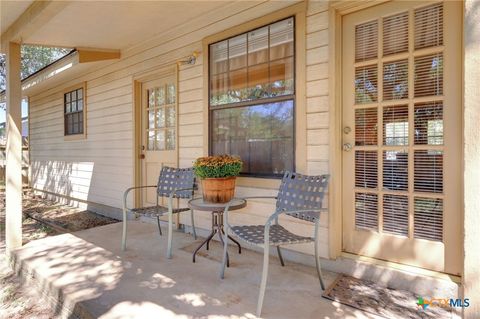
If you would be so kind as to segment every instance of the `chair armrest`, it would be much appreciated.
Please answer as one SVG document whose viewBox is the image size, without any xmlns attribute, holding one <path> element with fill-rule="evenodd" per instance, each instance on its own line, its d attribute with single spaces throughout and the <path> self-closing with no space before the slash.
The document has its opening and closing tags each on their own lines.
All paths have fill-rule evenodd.
<svg viewBox="0 0 480 319">
<path fill-rule="evenodd" d="M 182 191 L 190 190 L 195 191 L 196 188 L 194 187 L 190 187 L 192 188 L 182 188 L 174 189 L 174 190 L 170 192 L 169 197 L 169 198 L 173 198 L 173 197 L 177 192 Z"/>
<path fill-rule="evenodd" d="M 328 212 L 328 208 L 321 208 L 320 209 L 316 209 L 296 210 L 290 210 L 292 211 L 283 210 L 277 211 L 269 217 L 265 225 L 267 227 L 268 224 L 268 228 L 275 219 L 276 221 L 280 214 L 298 214 L 310 212 L 317 212 L 319 213 L 324 212 Z"/>
<path fill-rule="evenodd" d="M 270 227 L 273 222 L 273 221 L 277 220 L 279 215 L 288 213 L 291 214 L 309 212 L 317 212 L 319 213 L 328 211 L 328 209 L 326 208 L 322 208 L 320 209 L 299 210 L 295 210 L 287 211 L 285 210 L 277 211 L 269 217 L 265 225 L 264 230 L 264 244 L 267 248 L 269 245 Z M 319 221 L 319 217 L 315 222 L 315 237 L 316 239 L 318 229 Z"/>
<path fill-rule="evenodd" d="M 139 186 L 127 188 L 124 193 L 123 198 L 123 206 L 124 210 L 128 210 L 131 209 L 127 207 L 127 199 L 129 192 L 135 189 L 146 188 L 153 188 L 158 186 L 156 185 L 149 185 L 147 186 Z"/>
<path fill-rule="evenodd" d="M 251 196 L 247 197 L 241 197 L 241 199 L 246 199 L 244 200 L 249 199 L 275 199 L 276 201 L 277 197 L 278 196 Z"/>
</svg>

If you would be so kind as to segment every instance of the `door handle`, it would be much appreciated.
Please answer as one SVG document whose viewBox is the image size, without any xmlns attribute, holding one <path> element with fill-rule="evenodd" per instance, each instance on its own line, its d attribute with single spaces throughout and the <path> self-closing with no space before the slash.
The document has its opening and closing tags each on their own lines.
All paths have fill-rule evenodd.
<svg viewBox="0 0 480 319">
<path fill-rule="evenodd" d="M 353 146 L 349 143 L 344 143 L 343 146 L 343 151 L 347 152 L 351 151 L 352 147 Z"/>
<path fill-rule="evenodd" d="M 140 154 L 139 157 L 141 159 L 145 159 L 145 154 Z"/>
</svg>

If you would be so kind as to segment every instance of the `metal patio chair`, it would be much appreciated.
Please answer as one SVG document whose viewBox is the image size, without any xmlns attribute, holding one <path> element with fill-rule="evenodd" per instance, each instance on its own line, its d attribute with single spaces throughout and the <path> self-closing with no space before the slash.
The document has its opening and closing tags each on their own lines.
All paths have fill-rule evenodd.
<svg viewBox="0 0 480 319">
<path fill-rule="evenodd" d="M 314 242 L 316 268 L 320 283 L 321 289 L 325 289 L 324 283 L 322 277 L 318 253 L 318 233 L 320 217 L 320 212 L 326 212 L 327 208 L 322 208 L 322 204 L 328 184 L 329 175 L 309 176 L 286 171 L 284 175 L 278 193 L 277 197 L 247 197 L 243 199 L 266 198 L 276 199 L 276 207 L 275 211 L 268 219 L 265 225 L 247 225 L 237 226 L 229 224 L 228 209 L 228 204 L 224 211 L 225 233 L 225 239 L 231 231 L 234 236 L 247 243 L 256 246 L 263 247 L 264 251 L 263 268 L 257 307 L 257 316 L 260 316 L 262 308 L 266 286 L 268 272 L 269 256 L 269 250 L 270 246 L 275 246 L 282 266 L 285 266 L 281 251 L 280 246 L 302 243 Z M 285 214 L 306 221 L 314 223 L 314 233 L 312 237 L 295 234 L 280 225 L 277 218 L 282 214 Z M 227 255 L 227 244 L 224 249 L 220 278 L 224 278 Z"/>
<path fill-rule="evenodd" d="M 160 217 L 166 214 L 168 215 L 168 242 L 167 257 L 172 258 L 172 242 L 173 220 L 173 215 L 190 210 L 191 214 L 191 220 L 194 239 L 197 239 L 194 223 L 194 211 L 187 207 L 173 208 L 173 200 L 178 198 L 187 199 L 193 198 L 195 187 L 195 177 L 193 168 L 174 168 L 164 166 L 161 170 L 157 185 L 133 187 L 129 188 L 124 192 L 123 203 L 123 221 L 122 242 L 121 244 L 122 250 L 126 250 L 127 222 L 127 213 L 132 212 L 137 219 L 141 216 L 156 217 L 160 236 L 162 235 L 160 224 Z M 131 190 L 143 188 L 157 188 L 156 206 L 136 208 L 127 208 L 127 196 Z M 159 197 L 168 198 L 167 203 L 167 207 L 159 205 Z"/>
</svg>

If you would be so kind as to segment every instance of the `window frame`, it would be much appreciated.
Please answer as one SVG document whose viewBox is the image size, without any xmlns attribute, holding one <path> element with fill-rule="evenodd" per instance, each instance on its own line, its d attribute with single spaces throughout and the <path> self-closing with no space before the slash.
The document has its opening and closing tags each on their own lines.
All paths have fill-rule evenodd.
<svg viewBox="0 0 480 319">
<path fill-rule="evenodd" d="M 86 81 L 82 83 L 63 90 L 62 94 L 63 102 L 63 130 L 64 140 L 68 141 L 71 140 L 85 139 L 87 135 L 87 88 Z M 68 114 L 72 114 L 73 112 L 66 113 L 66 94 L 67 94 L 80 89 L 82 89 L 83 101 L 83 107 L 81 112 L 78 111 L 74 113 L 82 113 L 83 125 L 81 133 L 67 134 L 67 123 L 66 118 Z"/>
<path fill-rule="evenodd" d="M 207 52 L 206 57 L 207 62 L 205 68 L 207 71 L 207 89 L 206 97 L 207 101 L 208 125 L 207 131 L 208 131 L 207 141 L 208 149 L 208 155 L 213 155 L 213 112 L 217 110 L 249 107 L 280 102 L 293 101 L 292 134 L 293 143 L 292 147 L 293 153 L 292 162 L 293 170 L 296 171 L 297 161 L 297 97 L 298 93 L 297 72 L 297 56 L 298 52 L 297 43 L 298 30 L 297 19 L 297 14 L 293 12 L 280 18 L 270 20 L 256 26 L 240 32 L 232 33 L 225 37 L 221 38 L 220 37 L 213 41 L 206 43 Z M 210 47 L 217 43 L 231 39 L 236 37 L 276 23 L 290 18 L 293 19 L 293 54 L 292 58 L 293 62 L 293 94 L 284 95 L 264 98 L 259 98 L 254 100 L 237 102 L 219 105 L 211 105 L 210 101 L 211 91 L 210 81 L 211 77 L 210 64 L 212 54 Z M 277 180 L 282 178 L 283 174 L 266 173 L 240 173 L 240 177 L 253 178 L 273 179 Z M 248 59 L 248 47 L 247 49 L 247 61 Z M 270 42 L 268 49 L 270 51 Z M 270 61 L 267 63 L 270 65 Z"/>
</svg>

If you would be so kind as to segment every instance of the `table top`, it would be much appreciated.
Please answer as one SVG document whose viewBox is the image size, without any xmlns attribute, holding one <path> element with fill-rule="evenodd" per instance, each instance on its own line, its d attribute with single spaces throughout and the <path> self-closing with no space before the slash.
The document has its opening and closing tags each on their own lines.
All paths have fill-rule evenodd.
<svg viewBox="0 0 480 319">
<path fill-rule="evenodd" d="M 206 202 L 201 198 L 194 198 L 196 199 L 191 199 L 188 203 L 189 207 L 196 210 L 205 211 L 223 211 L 227 205 L 229 203 L 216 203 Z M 238 199 L 236 198 L 231 201 L 231 204 L 228 211 L 237 210 L 245 207 L 247 203 L 245 199 Z"/>
</svg>

